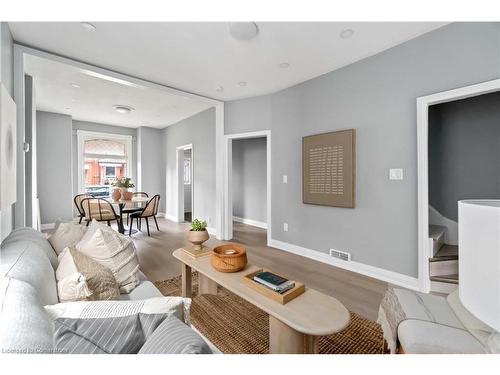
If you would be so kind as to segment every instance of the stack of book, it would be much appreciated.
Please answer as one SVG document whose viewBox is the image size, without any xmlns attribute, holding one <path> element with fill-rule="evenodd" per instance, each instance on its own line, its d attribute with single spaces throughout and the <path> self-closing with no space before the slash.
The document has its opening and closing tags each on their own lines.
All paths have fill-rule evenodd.
<svg viewBox="0 0 500 375">
<path fill-rule="evenodd" d="M 253 276 L 253 280 L 258 283 L 278 293 L 282 294 L 291 289 L 294 288 L 295 284 L 294 282 L 282 277 L 267 271 L 262 271 L 264 272 L 260 272 Z"/>
</svg>

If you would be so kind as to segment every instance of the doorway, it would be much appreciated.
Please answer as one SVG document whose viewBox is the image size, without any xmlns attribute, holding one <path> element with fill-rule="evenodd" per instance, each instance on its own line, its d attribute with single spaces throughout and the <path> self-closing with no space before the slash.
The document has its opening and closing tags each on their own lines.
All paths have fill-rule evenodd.
<svg viewBox="0 0 500 375">
<path fill-rule="evenodd" d="M 194 180 L 193 145 L 191 144 L 176 147 L 177 171 L 177 222 L 191 222 L 194 217 Z"/>
<path fill-rule="evenodd" d="M 271 233 L 271 131 L 261 131 L 257 132 L 226 135 L 227 165 L 227 194 L 225 219 L 227 239 L 235 238 L 235 230 L 246 232 L 258 232 L 259 236 L 266 239 L 267 244 L 270 244 Z"/>
</svg>

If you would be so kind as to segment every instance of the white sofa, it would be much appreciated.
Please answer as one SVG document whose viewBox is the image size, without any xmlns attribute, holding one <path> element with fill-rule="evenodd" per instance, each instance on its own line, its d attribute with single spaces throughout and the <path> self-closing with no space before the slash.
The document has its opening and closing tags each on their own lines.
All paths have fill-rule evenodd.
<svg viewBox="0 0 500 375">
<path fill-rule="evenodd" d="M 385 295 L 379 310 L 378 322 L 382 327 L 385 339 L 392 353 L 401 352 L 412 354 L 457 354 L 500 353 L 500 334 L 477 319 L 463 306 L 459 299 L 458 289 L 446 297 L 437 295 L 420 293 L 404 289 L 389 288 Z"/>
<path fill-rule="evenodd" d="M 0 351 L 10 353 L 53 353 L 53 323 L 43 306 L 58 303 L 57 289 L 55 275 L 55 271 L 58 265 L 57 256 L 52 247 L 43 234 L 29 228 L 22 228 L 14 231 L 2 242 L 0 251 L 1 267 L 1 278 L 0 297 L 1 301 L 0 322 Z M 138 300 L 162 296 L 159 290 L 141 273 L 141 282 L 130 294 L 121 294 L 121 299 Z"/>
</svg>

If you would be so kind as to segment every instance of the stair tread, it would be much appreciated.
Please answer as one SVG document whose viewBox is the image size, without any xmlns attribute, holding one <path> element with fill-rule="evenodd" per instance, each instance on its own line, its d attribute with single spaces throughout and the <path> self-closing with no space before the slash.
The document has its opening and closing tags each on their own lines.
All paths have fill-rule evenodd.
<svg viewBox="0 0 500 375">
<path fill-rule="evenodd" d="M 443 226 L 437 225 L 429 225 L 429 238 L 436 240 L 445 234 L 447 228 Z"/>
<path fill-rule="evenodd" d="M 431 281 L 435 281 L 442 282 L 458 284 L 459 276 L 458 274 L 453 274 L 449 275 L 430 276 Z"/>
<path fill-rule="evenodd" d="M 444 244 L 434 256 L 434 258 L 444 257 L 455 256 L 456 256 L 458 260 L 458 246 L 454 245 L 450 245 Z"/>
</svg>

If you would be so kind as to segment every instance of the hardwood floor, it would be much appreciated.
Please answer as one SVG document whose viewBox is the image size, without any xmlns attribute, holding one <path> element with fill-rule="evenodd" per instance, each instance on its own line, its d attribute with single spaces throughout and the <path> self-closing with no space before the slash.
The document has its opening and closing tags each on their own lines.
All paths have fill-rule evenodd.
<svg viewBox="0 0 500 375">
<path fill-rule="evenodd" d="M 337 298 L 350 310 L 364 317 L 372 320 L 376 319 L 380 302 L 387 287 L 387 283 L 383 282 L 303 257 L 274 248 L 266 246 L 266 230 L 234 222 L 234 242 L 238 242 L 246 245 L 249 262 L 256 265 L 272 269 L 285 276 L 302 281 L 307 286 Z M 137 249 L 141 269 L 151 281 L 158 281 L 168 279 L 181 274 L 180 263 L 172 256 L 172 252 L 186 244 L 185 234 L 189 227 L 189 223 L 177 223 L 160 217 L 158 221 L 161 231 L 152 230 L 149 238 L 146 233 L 138 233 L 132 236 Z M 212 247 L 225 242 L 217 240 L 212 236 L 205 244 Z"/>
</svg>

